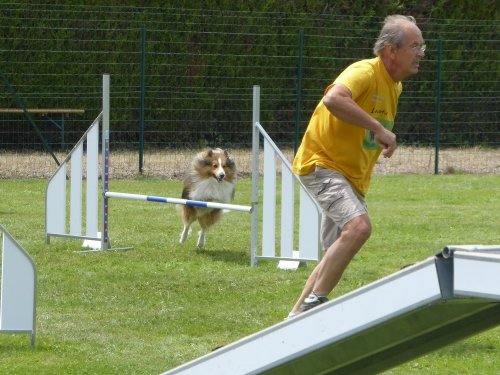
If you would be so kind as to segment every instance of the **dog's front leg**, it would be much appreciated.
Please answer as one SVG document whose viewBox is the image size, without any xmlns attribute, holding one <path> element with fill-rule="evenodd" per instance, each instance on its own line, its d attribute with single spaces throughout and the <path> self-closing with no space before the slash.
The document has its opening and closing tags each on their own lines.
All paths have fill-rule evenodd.
<svg viewBox="0 0 500 375">
<path fill-rule="evenodd" d="M 190 231 L 190 224 L 184 223 L 184 226 L 182 231 L 180 235 L 180 238 L 179 243 L 181 243 L 181 244 L 185 242 L 187 238 Z"/>
<path fill-rule="evenodd" d="M 200 249 L 204 247 L 205 243 L 205 237 L 206 231 L 205 229 L 201 229 L 199 232 L 199 235 L 197 245 Z"/>
</svg>

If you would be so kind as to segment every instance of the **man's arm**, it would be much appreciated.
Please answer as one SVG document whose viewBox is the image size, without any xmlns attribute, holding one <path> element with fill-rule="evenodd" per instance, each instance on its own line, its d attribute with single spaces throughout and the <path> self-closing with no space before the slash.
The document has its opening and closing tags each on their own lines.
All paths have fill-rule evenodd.
<svg viewBox="0 0 500 375">
<path fill-rule="evenodd" d="M 336 117 L 345 122 L 370 130 L 374 135 L 374 139 L 383 149 L 382 155 L 388 158 L 392 156 L 397 146 L 396 135 L 382 126 L 378 121 L 370 116 L 352 99 L 352 95 L 349 89 L 345 86 L 341 84 L 336 84 L 323 96 L 323 102 L 329 111 Z"/>
</svg>

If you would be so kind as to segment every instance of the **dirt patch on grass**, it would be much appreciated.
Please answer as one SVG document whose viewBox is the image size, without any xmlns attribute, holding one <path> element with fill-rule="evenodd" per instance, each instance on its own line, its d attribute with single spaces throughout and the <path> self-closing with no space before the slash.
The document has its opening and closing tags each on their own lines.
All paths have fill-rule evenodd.
<svg viewBox="0 0 500 375">
<path fill-rule="evenodd" d="M 440 150 L 438 170 L 440 174 L 464 173 L 469 174 L 500 174 L 500 149 L 464 148 Z M 57 166 L 53 158 L 46 153 L 24 152 L 0 152 L 0 178 L 49 178 L 56 170 Z M 399 147 L 391 159 L 380 159 L 375 167 L 374 174 L 382 175 L 393 174 L 433 174 L 435 170 L 435 150 L 431 148 Z M 160 150 L 145 152 L 142 176 L 172 179 L 181 179 L 187 166 L 195 153 L 191 150 L 165 151 Z M 112 151 L 110 159 L 110 178 L 120 179 L 133 178 L 140 175 L 139 170 L 139 157 L 137 152 Z M 250 177 L 252 172 L 252 155 L 251 150 L 231 150 L 231 155 L 237 164 L 239 176 L 244 177 Z M 288 160 L 292 160 L 293 149 L 281 150 Z M 55 154 L 60 162 L 64 161 L 66 154 Z M 261 153 L 260 158 L 260 173 L 262 174 L 263 157 Z M 281 163 L 277 162 L 278 171 L 281 167 Z"/>
</svg>

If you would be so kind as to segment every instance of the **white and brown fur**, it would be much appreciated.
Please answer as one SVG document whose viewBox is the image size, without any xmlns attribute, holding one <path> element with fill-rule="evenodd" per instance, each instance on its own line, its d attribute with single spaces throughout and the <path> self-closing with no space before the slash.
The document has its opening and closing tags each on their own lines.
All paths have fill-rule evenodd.
<svg viewBox="0 0 500 375">
<path fill-rule="evenodd" d="M 234 197 L 237 176 L 235 163 L 230 157 L 227 151 L 219 148 L 204 151 L 197 154 L 193 159 L 186 173 L 182 195 L 183 199 L 212 202 L 231 203 Z M 203 248 L 205 244 L 205 237 L 207 230 L 215 224 L 222 217 L 223 211 L 219 209 L 204 208 L 181 205 L 178 208 L 184 226 L 180 236 L 180 243 L 184 243 L 190 231 L 191 224 L 197 219 L 201 228 L 199 235 L 197 244 L 198 248 Z"/>
</svg>

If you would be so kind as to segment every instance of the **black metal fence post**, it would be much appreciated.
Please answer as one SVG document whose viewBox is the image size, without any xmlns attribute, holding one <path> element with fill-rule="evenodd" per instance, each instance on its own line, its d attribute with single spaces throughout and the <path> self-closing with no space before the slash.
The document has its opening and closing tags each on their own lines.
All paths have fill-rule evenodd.
<svg viewBox="0 0 500 375">
<path fill-rule="evenodd" d="M 146 60 L 146 27 L 142 25 L 141 32 L 141 58 L 140 91 L 140 100 L 139 139 L 139 173 L 143 173 L 144 157 L 144 139 L 145 105 L 145 82 Z"/>
<path fill-rule="evenodd" d="M 439 39 L 437 47 L 438 47 L 437 75 L 436 81 L 435 116 L 435 159 L 434 174 L 439 174 L 439 161 L 440 139 L 440 118 L 441 96 L 441 84 L 442 50 L 442 39 Z"/>
<path fill-rule="evenodd" d="M 301 106 L 302 84 L 302 79 L 303 57 L 304 33 L 302 29 L 299 33 L 299 56 L 297 69 L 296 98 L 295 126 L 294 152 L 294 156 L 296 153 L 298 148 L 299 142 L 300 123 L 301 117 Z"/>
</svg>

